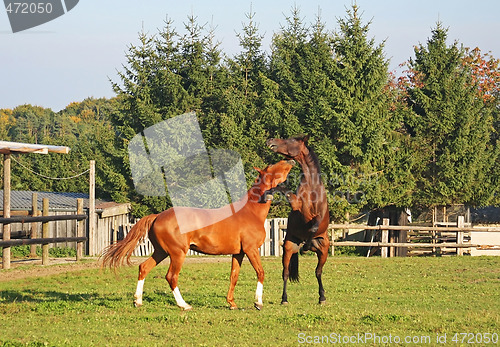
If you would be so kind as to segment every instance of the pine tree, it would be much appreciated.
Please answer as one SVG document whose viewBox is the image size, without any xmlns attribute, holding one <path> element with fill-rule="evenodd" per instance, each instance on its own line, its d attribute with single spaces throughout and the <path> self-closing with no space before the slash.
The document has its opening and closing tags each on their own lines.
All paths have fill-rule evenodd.
<svg viewBox="0 0 500 347">
<path fill-rule="evenodd" d="M 335 38 L 333 47 L 335 60 L 338 67 L 335 77 L 336 87 L 332 104 L 332 118 L 328 131 L 336 151 L 340 166 L 331 168 L 333 190 L 337 196 L 334 202 L 338 209 L 354 212 L 365 209 L 395 205 L 402 207 L 410 203 L 409 194 L 413 187 L 411 154 L 404 148 L 405 135 L 400 131 L 401 119 L 394 105 L 394 90 L 391 86 L 391 76 L 388 71 L 388 60 L 384 57 L 383 44 L 376 45 L 374 39 L 368 39 L 369 24 L 363 24 L 358 8 L 355 4 L 347 13 L 347 18 L 338 20 L 340 29 Z M 351 206 L 345 206 L 348 201 Z"/>
<path fill-rule="evenodd" d="M 403 147 L 404 135 L 400 131 L 400 118 L 393 109 L 394 92 L 390 85 L 388 63 L 383 54 L 383 45 L 376 46 L 374 41 L 367 38 L 369 26 L 362 23 L 357 5 L 352 7 L 346 19 L 339 19 L 340 32 L 334 35 L 327 33 L 319 15 L 315 23 L 308 28 L 303 24 L 296 8 L 287 19 L 288 26 L 274 38 L 271 65 L 271 77 L 279 86 L 279 96 L 284 107 L 284 114 L 289 116 L 279 134 L 285 137 L 302 132 L 312 135 L 311 143 L 319 158 L 328 188 L 332 217 L 338 220 L 344 218 L 346 212 L 354 213 L 362 209 L 380 207 L 390 204 L 402 206 L 408 204 L 408 193 L 413 187 L 412 183 L 410 154 Z"/>
<path fill-rule="evenodd" d="M 227 68 L 222 64 L 222 54 L 215 39 L 213 27 L 206 35 L 204 26 L 198 24 L 196 16 L 192 15 L 184 25 L 185 34 L 181 36 L 177 34 L 171 21 L 167 19 L 165 27 L 155 37 L 143 33 L 139 35 L 140 46 L 131 46 L 127 55 L 128 63 L 120 74 L 121 84 L 115 83 L 113 85 L 121 100 L 123 107 L 113 120 L 125 138 L 124 145 L 132 138 L 146 128 L 172 117 L 195 110 L 202 129 L 205 133 L 207 128 L 214 129 L 222 125 L 224 130 L 231 129 L 231 124 L 223 123 L 224 104 L 221 100 L 227 92 L 228 78 Z M 167 197 L 142 197 L 136 196 L 135 200 L 146 205 L 147 209 L 142 208 L 140 214 L 163 210 L 172 205 Z M 226 140 L 220 136 L 215 139 L 207 139 L 208 148 L 213 141 L 219 143 Z M 177 141 L 190 141 L 179 132 Z M 125 168 L 129 169 L 128 157 L 124 156 Z M 234 120 L 226 117 L 231 122 L 238 124 Z M 226 139 L 233 139 L 229 135 Z"/>
<path fill-rule="evenodd" d="M 493 123 L 492 108 L 486 107 L 482 97 L 478 93 L 478 83 L 474 81 L 471 67 L 464 64 L 465 50 L 456 42 L 449 46 L 446 42 L 448 30 L 443 27 L 441 23 L 437 23 L 436 28 L 432 30 L 432 36 L 425 45 L 420 45 L 415 48 L 415 59 L 410 60 L 410 84 L 408 88 L 408 102 L 413 112 L 407 121 L 414 140 L 420 146 L 419 157 L 422 163 L 418 179 L 418 201 L 423 205 L 428 206 L 458 204 L 485 205 L 491 198 L 491 178 L 489 174 L 492 168 L 494 151 L 489 147 Z"/>
</svg>

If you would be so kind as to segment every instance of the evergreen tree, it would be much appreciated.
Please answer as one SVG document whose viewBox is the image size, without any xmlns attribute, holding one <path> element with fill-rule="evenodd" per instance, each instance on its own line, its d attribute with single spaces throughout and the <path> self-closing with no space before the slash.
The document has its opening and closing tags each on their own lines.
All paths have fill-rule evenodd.
<svg viewBox="0 0 500 347">
<path fill-rule="evenodd" d="M 391 76 L 388 72 L 388 60 L 384 57 L 383 44 L 376 45 L 374 39 L 368 39 L 369 24 L 363 24 L 358 8 L 355 4 L 347 13 L 347 18 L 339 20 L 340 30 L 336 36 L 334 44 L 334 54 L 338 67 L 335 77 L 337 87 L 334 95 L 332 120 L 328 129 L 334 144 L 341 168 L 336 167 L 331 169 L 337 170 L 336 191 L 355 204 L 345 208 L 354 211 L 364 207 L 370 209 L 390 205 L 405 206 L 411 202 L 410 193 L 414 187 L 411 154 L 404 146 L 405 136 L 401 131 L 401 118 L 394 105 L 395 92 L 392 86 Z M 338 201 L 340 209 L 344 201 Z M 330 175 L 336 175 L 334 170 Z"/>
<path fill-rule="evenodd" d="M 127 55 L 128 63 L 123 72 L 119 73 L 121 84 L 112 83 L 122 102 L 122 109 L 113 120 L 125 139 L 124 146 L 128 146 L 128 141 L 146 128 L 169 118 L 192 111 L 196 112 L 203 132 L 207 133 L 206 129 L 211 129 L 208 133 L 219 134 L 218 138 L 207 138 L 207 144 L 209 148 L 214 143 L 219 143 L 236 137 L 225 133 L 239 124 L 230 117 L 223 117 L 226 112 L 223 96 L 228 94 L 229 79 L 227 69 L 222 63 L 222 54 L 214 37 L 213 27 L 206 35 L 204 27 L 198 24 L 196 17 L 190 16 L 184 26 L 185 34 L 181 36 L 174 29 L 171 21 L 167 20 L 165 26 L 157 36 L 150 36 L 144 33 L 139 34 L 140 47 L 131 46 Z M 161 211 L 172 205 L 167 197 L 143 197 L 135 195 L 132 200 L 142 206 L 137 215 Z M 130 165 L 125 155 L 125 169 L 130 171 Z M 179 134 L 180 141 L 190 140 Z"/>
<path fill-rule="evenodd" d="M 413 112 L 407 121 L 414 140 L 420 146 L 419 158 L 422 162 L 422 166 L 418 173 L 418 202 L 426 206 L 457 204 L 484 205 L 492 198 L 491 191 L 492 178 L 490 174 L 497 152 L 490 147 L 491 131 L 493 124 L 492 107 L 485 107 L 484 101 L 478 94 L 478 83 L 474 82 L 471 68 L 464 63 L 464 50 L 456 42 L 449 46 L 446 42 L 448 30 L 438 23 L 426 45 L 420 45 L 415 48 L 415 59 L 410 59 L 411 82 L 408 88 L 408 102 Z"/>
<path fill-rule="evenodd" d="M 367 39 L 369 24 L 362 23 L 357 6 L 353 6 L 346 19 L 339 19 L 340 31 L 337 35 L 328 34 L 318 15 L 317 21 L 309 28 L 301 22 L 298 10 L 294 9 L 291 17 L 287 18 L 288 27 L 274 37 L 271 65 L 271 76 L 280 88 L 280 97 L 290 121 L 286 121 L 280 135 L 286 137 L 302 132 L 312 135 L 311 143 L 319 157 L 329 192 L 331 215 L 336 220 L 344 218 L 346 212 L 355 213 L 362 209 L 379 207 L 394 204 L 403 206 L 409 203 L 409 192 L 413 187 L 410 154 L 403 146 L 405 135 L 400 132 L 401 120 L 394 108 L 394 90 L 390 85 L 390 77 L 388 73 L 388 63 L 383 54 L 383 45 L 376 46 L 374 40 Z"/>
</svg>

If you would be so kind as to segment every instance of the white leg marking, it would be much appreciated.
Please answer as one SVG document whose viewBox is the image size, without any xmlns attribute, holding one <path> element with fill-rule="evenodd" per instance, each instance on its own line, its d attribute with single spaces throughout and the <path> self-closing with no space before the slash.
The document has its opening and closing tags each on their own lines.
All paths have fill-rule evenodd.
<svg viewBox="0 0 500 347">
<path fill-rule="evenodd" d="M 258 282 L 257 285 L 256 293 L 255 295 L 257 303 L 261 305 L 263 304 L 262 298 L 263 294 L 263 284 L 260 282 Z"/>
<path fill-rule="evenodd" d="M 177 287 L 173 290 L 173 294 L 177 304 L 179 307 L 185 310 L 189 310 L 193 308 L 192 307 L 184 301 L 178 287 Z"/>
<path fill-rule="evenodd" d="M 144 283 L 144 278 L 143 280 L 139 280 L 137 284 L 136 292 L 134 296 L 135 300 L 134 299 L 134 304 L 137 308 L 138 307 L 142 305 L 142 299 Z"/>
</svg>

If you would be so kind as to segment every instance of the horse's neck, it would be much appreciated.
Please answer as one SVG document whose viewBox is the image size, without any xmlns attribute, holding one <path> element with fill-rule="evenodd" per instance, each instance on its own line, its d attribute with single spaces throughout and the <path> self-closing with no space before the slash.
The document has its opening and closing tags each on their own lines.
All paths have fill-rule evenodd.
<svg viewBox="0 0 500 347">
<path fill-rule="evenodd" d="M 314 153 L 306 148 L 301 154 L 301 155 L 297 160 L 301 166 L 303 174 L 298 190 L 298 194 L 301 200 L 301 205 L 300 210 L 307 222 L 314 217 L 321 213 L 326 203 L 325 189 L 320 174 L 320 169 L 317 160 L 315 160 Z M 309 192 L 314 192 L 315 200 L 311 200 Z"/>
<path fill-rule="evenodd" d="M 244 198 L 235 204 L 236 206 L 238 203 L 241 210 L 251 210 L 255 214 L 256 214 L 258 218 L 264 220 L 268 213 L 271 205 L 271 201 L 261 202 L 261 198 L 265 191 L 259 184 L 254 184 L 249 190 Z"/>
<path fill-rule="evenodd" d="M 296 158 L 301 166 L 303 173 L 302 181 L 305 183 L 306 182 L 311 185 L 315 185 L 320 182 L 320 170 L 317 163 L 314 158 L 312 151 L 305 147 L 304 151 L 302 151 L 300 157 Z"/>
<path fill-rule="evenodd" d="M 263 194 L 264 194 L 266 190 L 262 187 L 261 187 L 260 183 L 254 183 L 254 185 L 248 190 L 246 198 L 248 202 L 260 203 L 259 202 Z"/>
</svg>

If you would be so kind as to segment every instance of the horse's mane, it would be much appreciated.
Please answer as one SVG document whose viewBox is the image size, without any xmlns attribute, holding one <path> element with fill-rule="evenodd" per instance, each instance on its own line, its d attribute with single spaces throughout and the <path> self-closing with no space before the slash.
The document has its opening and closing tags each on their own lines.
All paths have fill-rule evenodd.
<svg viewBox="0 0 500 347">
<path fill-rule="evenodd" d="M 321 173 L 321 166 L 318 157 L 312 148 L 308 145 L 306 145 L 306 149 L 307 148 L 309 152 L 309 156 L 316 167 L 317 167 L 319 173 L 320 171 Z"/>
<path fill-rule="evenodd" d="M 299 141 L 303 141 L 306 143 L 304 143 L 309 152 L 309 158 L 314 164 L 318 171 L 319 173 L 321 170 L 321 166 L 318 158 L 312 147 L 307 144 L 307 140 L 303 140 L 308 136 L 301 134 L 303 135 L 299 135 L 292 138 Z"/>
</svg>

